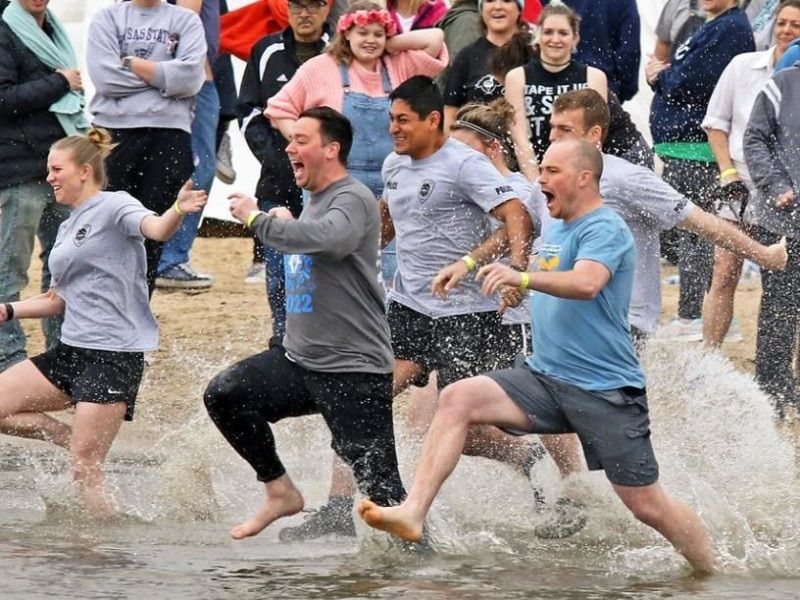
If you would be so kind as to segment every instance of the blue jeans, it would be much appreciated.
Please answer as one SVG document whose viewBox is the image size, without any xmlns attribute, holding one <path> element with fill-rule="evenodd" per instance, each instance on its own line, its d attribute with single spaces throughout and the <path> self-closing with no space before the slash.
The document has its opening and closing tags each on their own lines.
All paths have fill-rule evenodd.
<svg viewBox="0 0 800 600">
<path fill-rule="evenodd" d="M 209 193 L 215 176 L 216 164 L 216 137 L 220 106 L 220 101 L 214 81 L 204 83 L 195 100 L 195 114 L 192 125 L 192 150 L 194 155 L 195 167 L 192 177 L 196 189 L 201 189 Z M 189 262 L 189 254 L 197 233 L 202 214 L 198 212 L 185 216 L 181 225 L 171 239 L 164 244 L 158 268 L 159 275 L 174 266 Z"/>
<path fill-rule="evenodd" d="M 47 261 L 56 238 L 59 225 L 69 216 L 69 208 L 56 204 L 50 185 L 44 180 L 35 180 L 0 190 L 0 303 L 19 301 L 20 293 L 28 283 L 28 274 L 34 243 L 34 237 L 37 233 L 42 250 L 40 255 L 43 265 L 41 290 L 46 292 L 50 286 L 50 274 Z M 0 372 L 27 358 L 25 335 L 18 321 L 14 320 L 0 325 Z M 50 317 L 42 321 L 47 347 L 53 347 L 60 338 L 61 317 Z"/>
<path fill-rule="evenodd" d="M 282 339 L 286 331 L 286 320 L 285 277 L 283 253 L 264 243 L 263 248 L 266 277 L 266 291 L 271 314 L 272 337 L 278 337 Z M 275 207 L 283 205 L 264 200 L 258 200 L 259 209 L 266 212 Z"/>
</svg>

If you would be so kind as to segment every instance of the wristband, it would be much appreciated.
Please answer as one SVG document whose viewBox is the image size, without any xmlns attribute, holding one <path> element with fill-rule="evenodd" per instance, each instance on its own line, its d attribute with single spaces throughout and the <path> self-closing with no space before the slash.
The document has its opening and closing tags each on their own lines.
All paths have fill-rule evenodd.
<svg viewBox="0 0 800 600">
<path fill-rule="evenodd" d="M 530 274 L 526 271 L 520 273 L 521 281 L 518 289 L 522 292 L 526 291 L 529 287 L 530 283 Z"/>
<path fill-rule="evenodd" d="M 14 319 L 14 309 L 11 303 L 5 303 L 4 306 L 6 310 L 7 316 L 7 321 Z"/>
<path fill-rule="evenodd" d="M 178 204 L 178 201 L 176 200 L 172 207 L 178 215 L 182 217 L 186 215 L 185 214 L 180 208 Z"/>
<path fill-rule="evenodd" d="M 475 269 L 477 265 L 476 261 L 468 254 L 464 255 L 461 259 L 466 265 L 468 269 L 468 271 L 471 271 Z"/>
<path fill-rule="evenodd" d="M 248 216 L 246 220 L 246 226 L 251 229 L 253 221 L 258 217 L 258 216 L 262 214 L 262 211 L 257 210 L 253 210 Z"/>
<path fill-rule="evenodd" d="M 725 179 L 725 178 L 733 176 L 738 175 L 738 171 L 735 167 L 730 167 L 720 172 L 720 179 Z"/>
</svg>

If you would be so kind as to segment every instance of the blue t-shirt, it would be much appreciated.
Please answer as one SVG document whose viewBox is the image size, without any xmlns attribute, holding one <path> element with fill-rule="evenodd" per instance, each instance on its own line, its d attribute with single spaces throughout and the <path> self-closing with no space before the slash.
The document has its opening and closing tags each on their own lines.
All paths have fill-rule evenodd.
<svg viewBox="0 0 800 600">
<path fill-rule="evenodd" d="M 578 260 L 592 260 L 602 264 L 612 273 L 609 282 L 593 300 L 564 299 L 535 291 L 531 299 L 531 313 L 534 352 L 527 362 L 533 370 L 562 380 L 589 391 L 611 390 L 627 386 L 643 388 L 646 384 L 630 338 L 628 314 L 636 263 L 636 251 L 632 234 L 622 219 L 610 209 L 600 208 L 572 222 L 554 221 L 541 248 L 537 263 L 539 271 L 571 271 Z"/>
</svg>

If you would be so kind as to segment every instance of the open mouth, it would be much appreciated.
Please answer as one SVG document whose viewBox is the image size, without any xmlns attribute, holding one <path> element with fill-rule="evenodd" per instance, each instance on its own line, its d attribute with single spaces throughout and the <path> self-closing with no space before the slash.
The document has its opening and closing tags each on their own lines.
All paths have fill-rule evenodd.
<svg viewBox="0 0 800 600">
<path fill-rule="evenodd" d="M 290 161 L 290 162 L 295 178 L 299 179 L 303 177 L 305 173 L 305 166 L 303 162 L 297 161 Z"/>
</svg>

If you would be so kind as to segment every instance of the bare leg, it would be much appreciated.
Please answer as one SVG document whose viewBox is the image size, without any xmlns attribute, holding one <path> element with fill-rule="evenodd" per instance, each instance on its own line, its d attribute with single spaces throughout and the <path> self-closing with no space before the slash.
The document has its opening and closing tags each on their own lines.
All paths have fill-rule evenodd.
<svg viewBox="0 0 800 600">
<path fill-rule="evenodd" d="M 79 489 L 86 508 L 92 516 L 103 519 L 113 516 L 117 511 L 113 500 L 105 492 L 103 464 L 123 419 L 126 409 L 125 402 L 116 402 L 112 404 L 99 404 L 87 402 L 77 402 L 70 444 L 70 449 L 73 471 L 73 478 Z"/>
<path fill-rule="evenodd" d="M 25 438 L 46 441 L 66 449 L 68 448 L 71 436 L 71 427 L 65 423 L 44 413 L 24 412 L 0 420 L 0 433 Z"/>
<path fill-rule="evenodd" d="M 714 571 L 714 559 L 712 545 L 708 533 L 696 513 L 685 504 L 667 494 L 659 482 L 643 487 L 631 487 L 612 484 L 616 492 L 625 505 L 629 508 L 637 519 L 659 532 L 683 555 L 696 571 L 708 573 Z"/>
<path fill-rule="evenodd" d="M 304 499 L 287 474 L 266 483 L 265 487 L 267 499 L 252 518 L 232 528 L 230 532 L 231 537 L 238 540 L 256 535 L 276 520 L 282 517 L 294 515 L 302 510 L 304 506 Z"/>
<path fill-rule="evenodd" d="M 530 441 L 522 438 L 512 436 L 491 425 L 475 425 L 469 428 L 463 452 L 466 456 L 479 456 L 506 463 L 512 466 L 521 473 L 525 474 L 526 468 L 530 467 L 532 446 Z"/>
<path fill-rule="evenodd" d="M 30 360 L 26 360 L 14 365 L 0 374 L 0 420 L 23 413 L 38 413 L 64 410 L 70 406 L 69 398 L 45 378 L 43 374 L 36 368 Z"/>
<path fill-rule="evenodd" d="M 703 307 L 703 332 L 704 344 L 709 347 L 718 347 L 722 344 L 730 326 L 733 316 L 734 297 L 743 265 L 743 259 L 736 255 L 720 247 L 715 248 L 714 269 L 710 288 L 705 297 Z"/>
<path fill-rule="evenodd" d="M 436 410 L 439 394 L 436 373 L 431 373 L 428 384 L 423 387 L 412 387 L 410 392 L 408 417 L 406 423 L 412 435 L 419 439 L 423 438 L 432 420 Z"/>
<path fill-rule="evenodd" d="M 422 538 L 424 520 L 439 489 L 456 465 L 466 442 L 469 426 L 477 424 L 491 424 L 529 431 L 532 425 L 526 414 L 511 400 L 497 383 L 485 376 L 479 376 L 457 382 L 444 389 L 440 397 L 440 404 L 424 442 L 414 482 L 406 501 L 395 507 L 379 507 L 369 500 L 362 501 L 358 508 L 359 514 L 369 525 L 410 541 L 418 541 Z"/>
<path fill-rule="evenodd" d="M 574 473 L 579 472 L 581 468 L 580 453 L 580 447 L 578 439 L 575 434 L 561 434 L 559 435 L 541 435 L 540 438 L 546 449 L 553 459 L 559 469 L 561 476 L 566 477 Z"/>
</svg>

